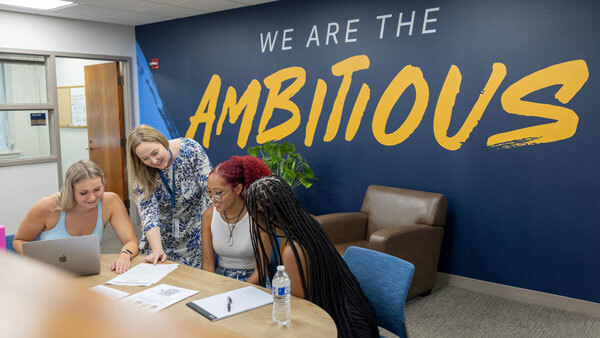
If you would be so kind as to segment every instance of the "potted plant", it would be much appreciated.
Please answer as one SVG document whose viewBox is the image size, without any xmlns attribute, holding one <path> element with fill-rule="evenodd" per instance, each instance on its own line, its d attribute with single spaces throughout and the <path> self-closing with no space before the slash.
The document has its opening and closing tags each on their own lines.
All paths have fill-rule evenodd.
<svg viewBox="0 0 600 338">
<path fill-rule="evenodd" d="M 292 189 L 300 185 L 306 188 L 312 186 L 313 182 L 309 181 L 315 179 L 314 173 L 303 156 L 295 152 L 295 145 L 288 142 L 277 143 L 270 141 L 262 145 L 249 148 L 248 152 L 251 156 L 260 157 L 267 165 L 273 173 L 281 177 L 290 185 Z"/>
</svg>

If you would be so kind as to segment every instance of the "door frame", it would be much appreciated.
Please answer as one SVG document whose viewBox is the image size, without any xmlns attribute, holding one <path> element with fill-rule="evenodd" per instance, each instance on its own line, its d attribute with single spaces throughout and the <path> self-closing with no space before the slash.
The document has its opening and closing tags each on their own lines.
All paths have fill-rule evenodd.
<svg viewBox="0 0 600 338">
<path fill-rule="evenodd" d="M 120 72 L 123 79 L 122 92 L 123 90 L 123 106 L 124 132 L 127 136 L 138 120 L 135 115 L 134 94 L 134 70 L 133 57 L 127 56 L 96 54 L 64 52 L 56 51 L 25 49 L 17 49 L 0 47 L 0 53 L 9 53 L 37 55 L 46 57 L 46 75 L 47 103 L 31 105 L 34 108 L 42 110 L 49 110 L 48 119 L 50 143 L 50 156 L 35 158 L 9 160 L 1 161 L 0 166 L 14 166 L 43 163 L 56 163 L 57 167 L 57 178 L 59 190 L 63 186 L 62 169 L 62 157 L 60 143 L 60 130 L 58 114 L 58 104 L 56 62 L 56 57 L 67 58 L 98 60 L 119 62 L 121 66 Z M 137 220 L 137 208 L 133 207 L 133 202 L 129 208 L 131 220 Z M 4 105 L 9 108 L 19 110 L 24 110 L 23 105 Z M 127 173 L 127 164 L 125 161 L 125 177 L 128 189 L 129 187 L 129 179 Z M 132 196 L 128 196 L 130 200 Z"/>
<path fill-rule="evenodd" d="M 53 101 L 57 106 L 56 69 L 56 57 L 76 59 L 86 59 L 118 62 L 120 69 L 120 75 L 123 79 L 122 90 L 124 138 L 126 138 L 129 133 L 135 126 L 136 120 L 133 96 L 133 76 L 132 57 L 105 55 L 77 53 L 57 53 L 51 56 L 54 77 L 52 78 L 53 84 Z M 138 223 L 139 217 L 137 209 L 130 193 L 126 156 L 127 149 L 125 149 L 124 167 L 125 173 L 124 173 L 127 197 L 129 201 L 129 216 L 135 228 Z M 62 159 L 60 143 L 60 133 L 59 120 L 57 116 L 56 123 L 52 126 L 56 128 L 57 150 L 57 166 L 59 187 L 62 188 L 63 184 L 62 175 Z"/>
<path fill-rule="evenodd" d="M 54 89 L 52 93 L 53 97 L 53 102 L 57 102 L 56 75 L 56 66 L 55 62 L 57 57 L 62 58 L 83 59 L 87 59 L 103 61 L 112 61 L 119 62 L 120 68 L 120 74 L 123 78 L 123 83 L 122 87 L 123 95 L 123 107 L 124 131 L 125 137 L 134 128 L 135 122 L 135 112 L 133 103 L 133 75 L 132 58 L 130 57 L 77 53 L 60 53 L 58 52 L 51 56 L 54 76 L 52 80 Z M 53 127 L 55 126 L 58 140 L 57 147 L 58 162 L 57 162 L 59 181 L 59 187 L 62 187 L 62 156 L 60 153 L 59 126 L 57 122 Z M 128 188 L 127 164 L 125 159 L 125 179 Z"/>
</svg>

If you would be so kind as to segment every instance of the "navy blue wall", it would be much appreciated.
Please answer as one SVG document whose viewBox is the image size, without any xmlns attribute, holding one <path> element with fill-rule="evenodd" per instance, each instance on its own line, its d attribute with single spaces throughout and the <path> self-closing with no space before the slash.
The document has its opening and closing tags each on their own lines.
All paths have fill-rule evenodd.
<svg viewBox="0 0 600 338">
<path fill-rule="evenodd" d="M 194 116 L 213 74 L 221 79 L 208 152 L 214 165 L 257 144 L 259 124 L 269 92 L 263 79 L 287 67 L 301 67 L 306 73 L 306 82 L 290 100 L 296 104 L 302 118 L 299 127 L 283 140 L 295 143 L 299 152 L 305 155 L 319 179 L 311 189 L 296 191 L 313 214 L 359 210 L 367 185 L 379 184 L 444 193 L 449 201 L 448 222 L 439 268 L 442 272 L 592 301 L 600 302 L 598 258 L 600 254 L 599 201 L 598 146 L 598 60 L 600 49 L 595 36 L 600 24 L 595 15 L 600 7 L 595 1 L 387 1 L 285 1 L 137 27 L 140 86 L 141 122 L 157 125 L 171 137 L 192 135 L 202 143 L 206 124 L 201 122 L 193 134 L 189 117 Z M 371 128 L 378 102 L 396 75 L 408 65 L 419 68 L 428 89 L 425 112 L 418 126 L 402 143 L 383 145 Z M 507 72 L 475 127 L 459 149 L 450 150 L 438 143 L 433 129 L 436 106 L 451 65 L 457 66 L 463 76 L 447 135 L 452 136 L 460 129 L 491 75 L 495 62 Z M 227 88 L 234 87 L 239 98 L 254 78 L 261 84 L 258 106 L 246 146 L 242 150 L 237 143 L 242 116 L 233 124 L 225 121 L 221 135 L 215 135 Z M 356 55 L 366 55 L 370 67 L 354 72 L 336 137 L 328 143 L 323 140 L 342 78 L 332 74 L 332 65 Z M 530 93 L 522 99 L 547 105 L 511 107 L 508 93 L 503 107 L 502 96 L 513 84 L 546 67 L 562 67 L 571 60 L 578 67 L 544 77 L 542 84 L 528 83 Z M 556 111 L 556 130 L 543 132 L 542 138 L 508 144 L 504 147 L 488 147 L 488 138 L 499 133 L 554 122 L 539 115 L 538 107 L 543 112 Z M 405 91 L 391 90 L 400 96 L 388 117 L 385 133 L 394 133 L 408 117 L 420 89 L 411 86 Z M 326 82 L 327 92 L 311 146 L 305 146 L 306 127 L 318 78 Z M 356 134 L 350 142 L 343 139 L 354 104 L 363 83 L 370 88 L 370 96 Z M 260 33 L 280 31 L 273 51 L 262 51 Z M 416 16 L 411 37 L 405 26 L 396 38 L 399 12 L 407 22 L 413 10 Z M 292 113 L 284 109 L 276 109 L 267 129 L 289 120 Z M 332 22 L 339 23 L 338 43 L 325 44 L 327 25 Z M 317 25 L 320 46 L 306 46 L 313 25 Z M 352 24 L 354 42 L 344 42 L 347 21 L 360 19 Z M 159 57 L 161 69 L 150 71 L 144 62 Z M 425 10 L 433 8 L 427 18 L 438 20 L 427 24 L 426 29 L 436 31 L 423 35 Z M 294 29 L 288 35 L 287 50 L 282 50 L 281 37 L 284 29 Z M 566 100 L 556 93 L 564 83 L 572 92 Z M 377 16 L 389 14 L 381 40 L 381 22 Z M 283 90 L 293 82 L 283 81 Z"/>
</svg>

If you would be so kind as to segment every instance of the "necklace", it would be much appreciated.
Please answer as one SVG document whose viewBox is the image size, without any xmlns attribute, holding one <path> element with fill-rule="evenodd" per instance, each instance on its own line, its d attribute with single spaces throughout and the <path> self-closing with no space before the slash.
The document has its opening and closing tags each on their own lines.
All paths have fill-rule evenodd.
<svg viewBox="0 0 600 338">
<path fill-rule="evenodd" d="M 237 216 L 230 218 L 227 215 L 226 210 L 223 211 L 223 215 L 226 222 L 228 226 L 229 236 L 227 243 L 227 245 L 231 247 L 233 244 L 233 232 L 239 221 L 239 219 L 241 215 L 245 208 L 245 206 L 243 206 Z M 229 222 L 233 220 L 234 221 L 231 225 Z"/>
</svg>

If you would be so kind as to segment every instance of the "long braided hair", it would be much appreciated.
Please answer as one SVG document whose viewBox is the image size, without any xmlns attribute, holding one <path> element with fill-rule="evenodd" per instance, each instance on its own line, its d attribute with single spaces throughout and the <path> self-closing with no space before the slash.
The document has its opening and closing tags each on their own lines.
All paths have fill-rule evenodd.
<svg viewBox="0 0 600 338">
<path fill-rule="evenodd" d="M 260 231 L 268 233 L 276 265 L 282 265 L 281 249 L 278 238 L 286 238 L 288 243 L 292 241 L 299 244 L 301 252 L 296 249 L 296 245 L 290 245 L 295 257 L 297 265 L 301 268 L 300 254 L 305 255 L 308 267 L 306 276 L 303 269 L 299 268 L 300 276 L 305 297 L 328 312 L 336 324 L 339 337 L 356 337 L 361 330 L 368 336 L 378 337 L 377 324 L 374 308 L 364 294 L 358 282 L 323 230 L 321 226 L 305 209 L 286 182 L 278 176 L 272 175 L 260 178 L 250 186 L 245 195 L 246 206 L 251 219 L 251 236 L 259 277 L 259 285 L 265 285 L 267 273 L 272 281 L 273 276 L 269 268 L 270 258 L 267 254 L 260 235 Z M 358 320 L 352 320 L 358 314 L 362 317 Z"/>
</svg>

